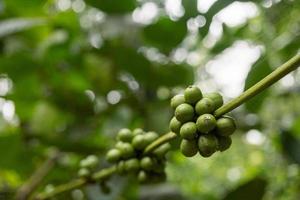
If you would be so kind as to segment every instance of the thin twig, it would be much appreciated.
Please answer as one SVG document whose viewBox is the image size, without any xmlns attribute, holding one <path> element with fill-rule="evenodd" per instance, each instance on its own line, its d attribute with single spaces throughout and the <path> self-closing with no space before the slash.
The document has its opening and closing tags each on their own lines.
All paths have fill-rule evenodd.
<svg viewBox="0 0 300 200">
<path fill-rule="evenodd" d="M 25 200 L 29 199 L 30 196 L 39 185 L 47 174 L 49 173 L 52 168 L 53 168 L 60 153 L 57 151 L 55 151 L 32 175 L 29 179 L 24 185 L 20 187 L 16 194 L 16 199 L 19 200 Z"/>
</svg>

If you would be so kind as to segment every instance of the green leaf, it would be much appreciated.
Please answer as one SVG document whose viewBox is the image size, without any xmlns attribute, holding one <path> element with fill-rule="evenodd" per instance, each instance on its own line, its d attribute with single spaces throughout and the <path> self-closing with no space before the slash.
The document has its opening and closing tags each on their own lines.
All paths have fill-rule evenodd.
<svg viewBox="0 0 300 200">
<path fill-rule="evenodd" d="M 193 17 L 197 16 L 199 13 L 197 9 L 197 0 L 183 0 L 182 3 L 183 6 L 185 11 L 184 17 L 187 19 Z"/>
<path fill-rule="evenodd" d="M 224 200 L 260 200 L 262 199 L 264 195 L 266 190 L 267 182 L 266 180 L 260 177 L 257 177 L 241 185 L 232 191 L 227 194 L 223 199 Z"/>
<path fill-rule="evenodd" d="M 32 28 L 37 26 L 44 25 L 46 21 L 44 19 L 40 18 L 11 18 L 0 22 L 0 38 L 19 32 Z"/>
<path fill-rule="evenodd" d="M 282 130 L 281 134 L 280 135 L 280 141 L 282 146 L 283 154 L 284 152 L 291 162 L 296 163 L 300 165 L 300 139 L 294 136 L 290 131 L 286 130 Z"/>
<path fill-rule="evenodd" d="M 183 20 L 176 21 L 176 22 L 166 17 L 161 17 L 156 23 L 146 26 L 143 30 L 142 35 L 146 44 L 153 46 L 159 49 L 164 53 L 168 53 L 173 49 L 179 45 L 185 37 L 187 33 L 187 29 L 186 22 Z"/>
<path fill-rule="evenodd" d="M 252 67 L 249 73 L 245 82 L 245 90 L 246 90 L 255 84 L 270 73 L 272 72 L 272 70 L 267 60 L 266 60 L 264 55 L 259 59 L 257 61 Z M 257 112 L 261 107 L 263 103 L 267 96 L 268 96 L 269 92 L 270 91 L 266 90 L 261 93 L 245 103 L 246 108 L 251 112 Z"/>
<path fill-rule="evenodd" d="M 86 3 L 99 9 L 110 14 L 122 14 L 130 12 L 134 10 L 137 5 L 137 4 L 136 0 L 121 0 L 123 1 L 115 0 L 85 0 Z"/>
</svg>

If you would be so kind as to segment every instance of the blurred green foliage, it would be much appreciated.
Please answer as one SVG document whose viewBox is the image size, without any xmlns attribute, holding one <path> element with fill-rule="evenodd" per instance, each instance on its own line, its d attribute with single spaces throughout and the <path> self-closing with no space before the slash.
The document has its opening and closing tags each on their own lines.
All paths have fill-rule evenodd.
<svg viewBox="0 0 300 200">
<path fill-rule="evenodd" d="M 261 48 L 259 57 L 252 65 L 247 77 L 244 81 L 245 89 L 250 87 L 275 68 L 299 51 L 300 37 L 300 3 L 296 0 L 266 0 L 246 1 L 223 0 L 213 1 L 211 7 L 206 11 L 201 10 L 205 0 L 184 0 L 180 1 L 150 0 L 84 0 L 1 0 L 0 5 L 0 199 L 10 199 L 18 188 L 22 186 L 56 148 L 62 153 L 55 166 L 38 187 L 38 191 L 50 190 L 52 186 L 63 183 L 75 177 L 80 159 L 89 154 L 96 154 L 102 158 L 106 151 L 113 143 L 117 130 L 123 127 L 133 128 L 138 127 L 163 133 L 168 132 L 168 124 L 172 112 L 169 106 L 169 99 L 187 85 L 196 83 L 212 89 L 217 89 L 208 72 L 209 62 L 216 59 L 239 41 Z M 300 83 L 298 70 L 269 90 L 256 97 L 232 113 L 238 119 L 239 129 L 233 138 L 233 145 L 230 150 L 207 159 L 197 157 L 190 159 L 185 158 L 177 151 L 178 141 L 172 142 L 174 151 L 170 154 L 167 168 L 168 180 L 167 184 L 144 187 L 139 187 L 132 177 L 127 178 L 115 177 L 107 183 L 112 187 L 112 193 L 108 195 L 102 193 L 97 184 L 61 195 L 58 199 L 157 199 L 265 199 L 295 200 L 300 198 Z M 256 15 L 237 25 L 225 24 L 218 14 L 233 4 L 250 5 L 256 9 Z M 220 23 L 221 33 L 216 37 L 216 31 L 213 27 L 216 22 Z M 102 159 L 99 169 L 109 165 Z M 190 61 L 196 55 L 196 62 Z M 173 11 L 168 8 L 173 4 Z"/>
</svg>

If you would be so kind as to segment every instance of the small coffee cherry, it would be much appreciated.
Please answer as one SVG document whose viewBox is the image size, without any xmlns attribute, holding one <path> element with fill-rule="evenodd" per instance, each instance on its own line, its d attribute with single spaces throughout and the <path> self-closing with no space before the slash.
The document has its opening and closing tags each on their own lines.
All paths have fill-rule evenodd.
<svg viewBox="0 0 300 200">
<path fill-rule="evenodd" d="M 171 145 L 168 143 L 164 143 L 166 144 L 163 144 L 159 147 L 153 151 L 153 154 L 157 156 L 159 158 L 163 158 L 166 154 L 171 148 Z"/>
<path fill-rule="evenodd" d="M 180 105 L 176 108 L 175 112 L 175 116 L 177 120 L 183 123 L 189 121 L 193 119 L 194 115 L 194 108 L 190 105 L 185 103 Z"/>
<path fill-rule="evenodd" d="M 222 152 L 226 150 L 231 146 L 232 142 L 231 138 L 229 136 L 227 137 L 219 136 L 218 138 L 217 136 L 218 142 L 218 147 L 217 149 Z"/>
<path fill-rule="evenodd" d="M 78 172 L 78 176 L 82 178 L 86 178 L 90 176 L 91 174 L 89 170 L 90 169 L 84 168 L 80 168 Z"/>
<path fill-rule="evenodd" d="M 179 106 L 179 105 L 184 103 L 185 101 L 184 95 L 181 94 L 177 94 L 179 95 L 175 95 L 171 100 L 171 103 L 170 104 L 173 109 L 177 109 L 175 108 Z"/>
<path fill-rule="evenodd" d="M 216 151 L 218 143 L 217 138 L 213 135 L 203 135 L 199 137 L 198 142 L 199 153 L 204 157 L 208 157 L 210 156 Z"/>
<path fill-rule="evenodd" d="M 124 164 L 125 170 L 125 171 L 130 172 L 134 172 L 138 170 L 139 170 L 140 167 L 139 160 L 135 158 L 131 158 L 131 159 L 125 161 L 125 166 Z"/>
<path fill-rule="evenodd" d="M 197 136 L 197 128 L 195 123 L 193 122 L 188 122 L 184 124 L 183 124 L 181 128 L 180 129 L 180 136 L 185 139 L 190 140 L 195 139 Z"/>
<path fill-rule="evenodd" d="M 195 140 L 188 140 L 184 139 L 181 141 L 180 148 L 181 152 L 184 156 L 188 157 L 192 157 L 197 154 L 198 150 L 197 141 Z"/>
<path fill-rule="evenodd" d="M 207 113 L 211 113 L 215 110 L 215 106 L 213 100 L 212 100 L 208 98 L 204 98 L 197 102 L 197 103 L 195 107 L 195 110 L 198 115 L 206 114 Z"/>
<path fill-rule="evenodd" d="M 115 148 L 119 150 L 121 149 L 124 143 L 124 142 L 119 141 L 115 144 Z"/>
<path fill-rule="evenodd" d="M 144 134 L 144 133 L 143 129 L 139 128 L 137 128 L 133 130 L 133 136 L 140 135 Z"/>
<path fill-rule="evenodd" d="M 117 139 L 123 142 L 131 142 L 132 138 L 133 138 L 133 134 L 129 129 L 125 128 L 122 129 L 118 132 Z"/>
<path fill-rule="evenodd" d="M 119 150 L 121 151 L 122 158 L 126 159 L 129 158 L 133 157 L 135 156 L 135 152 L 133 146 L 129 143 L 123 143 Z"/>
<path fill-rule="evenodd" d="M 198 87 L 194 86 L 189 86 L 189 87 L 185 89 L 184 94 L 185 102 L 189 103 L 190 104 L 194 104 L 202 98 L 202 93 L 200 89 Z"/>
<path fill-rule="evenodd" d="M 141 168 L 145 170 L 149 170 L 148 171 L 152 169 L 153 169 L 153 168 L 155 164 L 153 160 L 149 157 L 145 157 L 141 159 L 140 164 Z"/>
<path fill-rule="evenodd" d="M 151 131 L 149 132 L 148 132 L 145 134 L 144 135 L 147 145 L 151 143 L 159 137 L 159 135 L 155 132 Z"/>
<path fill-rule="evenodd" d="M 115 163 L 119 161 L 122 155 L 120 150 L 118 149 L 112 149 L 108 151 L 106 155 L 106 160 L 111 163 Z"/>
<path fill-rule="evenodd" d="M 115 168 L 117 168 L 117 172 L 120 174 L 124 174 L 125 172 L 125 161 L 121 160 L 123 161 L 121 161 L 117 163 L 117 167 Z"/>
<path fill-rule="evenodd" d="M 148 177 L 147 173 L 145 171 L 141 170 L 140 172 L 139 170 L 138 177 L 138 181 L 141 183 L 145 183 L 147 181 Z"/>
<path fill-rule="evenodd" d="M 196 122 L 197 129 L 202 133 L 208 134 L 206 133 L 208 133 L 215 128 L 216 124 L 216 120 L 214 116 L 210 114 L 204 114 L 200 116 L 199 116 Z"/>
<path fill-rule="evenodd" d="M 132 146 L 137 150 L 143 150 L 147 145 L 147 141 L 145 137 L 145 135 L 137 135 L 133 138 L 132 142 Z"/>
<path fill-rule="evenodd" d="M 204 97 L 211 99 L 214 103 L 214 108 L 216 109 L 222 106 L 223 104 L 223 98 L 219 93 L 215 92 L 212 93 L 204 94 Z"/>
<path fill-rule="evenodd" d="M 234 120 L 230 117 L 226 116 L 222 116 L 224 117 L 219 118 L 216 123 L 216 126 L 217 134 L 221 136 L 228 136 L 233 134 L 236 129 L 236 125 Z"/>
<path fill-rule="evenodd" d="M 89 155 L 89 156 L 82 160 L 81 159 L 80 166 L 80 167 L 85 168 L 92 168 L 96 167 L 99 161 L 98 157 L 94 155 Z"/>
<path fill-rule="evenodd" d="M 171 131 L 177 134 L 181 133 L 180 132 L 181 124 L 182 123 L 175 118 L 177 117 L 173 117 L 170 122 L 169 127 Z"/>
</svg>

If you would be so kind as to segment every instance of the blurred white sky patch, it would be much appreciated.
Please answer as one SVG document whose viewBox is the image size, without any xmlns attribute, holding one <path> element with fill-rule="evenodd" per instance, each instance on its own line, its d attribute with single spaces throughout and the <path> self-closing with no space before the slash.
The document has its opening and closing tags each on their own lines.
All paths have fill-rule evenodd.
<svg viewBox="0 0 300 200">
<path fill-rule="evenodd" d="M 265 137 L 260 131 L 255 129 L 250 129 L 252 130 L 249 130 L 246 134 L 245 138 L 247 143 L 254 145 L 262 145 L 264 142 L 266 138 Z"/>
<path fill-rule="evenodd" d="M 202 13 L 206 13 L 210 7 L 211 7 L 213 3 L 217 1 L 218 0 L 198 0 L 197 3 L 197 7 L 198 11 Z"/>
<path fill-rule="evenodd" d="M 245 41 L 237 41 L 230 47 L 223 51 L 223 53 L 219 55 L 207 63 L 206 68 L 207 71 L 215 81 L 217 85 L 221 90 L 224 95 L 230 98 L 234 98 L 243 92 L 244 86 L 244 82 L 251 67 L 254 62 L 260 57 L 261 53 L 261 47 L 253 45 Z"/>
<path fill-rule="evenodd" d="M 176 20 L 184 15 L 184 9 L 182 5 L 181 0 L 166 0 L 165 3 L 165 9 L 167 14 L 169 15 L 170 19 L 175 20 Z"/>
<path fill-rule="evenodd" d="M 215 17 L 216 18 L 221 22 L 222 22 L 231 27 L 237 26 L 243 24 L 249 19 L 254 17 L 258 15 L 259 13 L 257 6 L 254 3 L 250 2 L 234 2 L 219 12 Z"/>
<path fill-rule="evenodd" d="M 2 106 L 2 111 L 3 117 L 7 122 L 8 120 L 8 122 L 13 120 L 15 113 L 15 106 L 13 102 L 13 101 L 8 100 L 10 101 L 5 101 L 3 105 Z"/>
<path fill-rule="evenodd" d="M 159 11 L 158 7 L 155 3 L 151 2 L 144 3 L 141 7 L 137 8 L 133 11 L 132 18 L 134 22 L 147 25 L 147 24 L 151 24 L 158 15 Z"/>
</svg>

